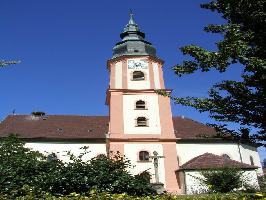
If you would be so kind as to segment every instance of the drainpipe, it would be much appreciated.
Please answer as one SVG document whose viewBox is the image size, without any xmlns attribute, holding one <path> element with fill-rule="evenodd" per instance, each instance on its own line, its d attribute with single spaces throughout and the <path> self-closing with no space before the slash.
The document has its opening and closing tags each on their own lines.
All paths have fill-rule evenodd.
<svg viewBox="0 0 266 200">
<path fill-rule="evenodd" d="M 187 187 L 186 183 L 187 185 L 186 180 L 186 175 L 185 170 L 183 171 L 184 177 L 183 181 L 184 179 L 184 193 L 187 194 Z"/>
<path fill-rule="evenodd" d="M 240 142 L 238 140 L 238 149 L 241 163 L 243 163 L 242 157 L 240 149 Z"/>
<path fill-rule="evenodd" d="M 106 138 L 105 137 L 106 147 L 106 154 L 109 159 L 110 155 L 110 133 L 109 132 L 105 134 Z"/>
</svg>

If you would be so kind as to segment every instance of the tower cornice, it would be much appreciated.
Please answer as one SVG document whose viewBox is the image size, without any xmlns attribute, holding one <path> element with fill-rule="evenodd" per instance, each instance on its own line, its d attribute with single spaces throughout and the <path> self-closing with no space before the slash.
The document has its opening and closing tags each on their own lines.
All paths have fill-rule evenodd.
<svg viewBox="0 0 266 200">
<path fill-rule="evenodd" d="M 145 143 L 150 142 L 156 143 L 157 141 L 158 143 L 165 142 L 172 142 L 176 143 L 177 141 L 177 139 L 173 137 L 174 138 L 168 138 L 152 137 L 154 138 L 147 136 L 149 137 L 130 137 L 120 138 L 122 137 L 116 138 L 109 138 L 107 139 L 111 142 L 128 142 L 132 143 L 137 142 L 137 143 L 141 142 Z"/>
<path fill-rule="evenodd" d="M 157 90 L 155 89 L 143 89 L 139 90 L 135 89 L 113 89 L 109 88 L 108 90 L 107 88 L 106 95 L 106 99 L 105 104 L 108 105 L 109 105 L 110 101 L 110 96 L 111 92 L 118 93 L 125 93 L 123 94 L 130 93 L 142 94 L 145 93 L 156 93 Z M 172 91 L 172 89 L 159 89 L 162 90 L 168 94 L 170 94 Z"/>
<path fill-rule="evenodd" d="M 143 56 L 137 55 L 124 55 L 114 58 L 112 58 L 108 60 L 107 61 L 107 68 L 110 69 L 110 65 L 111 63 L 115 63 L 121 61 L 123 61 L 127 59 L 136 58 L 146 58 L 150 60 L 158 63 L 162 66 L 163 66 L 164 62 L 165 61 L 155 56 L 147 55 L 141 55 Z"/>
</svg>

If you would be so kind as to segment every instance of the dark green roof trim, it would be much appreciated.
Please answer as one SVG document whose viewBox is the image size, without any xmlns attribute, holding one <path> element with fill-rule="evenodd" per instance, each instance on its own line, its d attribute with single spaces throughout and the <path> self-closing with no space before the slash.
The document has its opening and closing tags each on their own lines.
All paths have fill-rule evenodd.
<svg viewBox="0 0 266 200">
<path fill-rule="evenodd" d="M 126 31 L 128 32 L 124 32 L 120 34 L 120 38 L 122 39 L 126 36 L 129 36 L 131 34 L 137 34 L 144 38 L 145 38 L 145 33 L 144 33 L 140 31 Z"/>
<path fill-rule="evenodd" d="M 130 19 L 128 23 L 125 27 L 123 31 L 120 35 L 121 41 L 116 44 L 113 49 L 113 54 L 112 58 L 116 58 L 125 55 L 136 55 L 140 56 L 147 55 L 156 56 L 156 50 L 152 45 L 151 43 L 145 40 L 145 33 L 141 31 L 140 30 L 138 26 L 135 22 L 133 18 L 133 15 L 130 15 Z"/>
<path fill-rule="evenodd" d="M 125 43 L 129 41 L 140 41 L 146 44 L 153 45 L 149 42 L 144 40 L 124 40 L 126 41 L 121 41 L 115 44 L 118 45 Z"/>
</svg>

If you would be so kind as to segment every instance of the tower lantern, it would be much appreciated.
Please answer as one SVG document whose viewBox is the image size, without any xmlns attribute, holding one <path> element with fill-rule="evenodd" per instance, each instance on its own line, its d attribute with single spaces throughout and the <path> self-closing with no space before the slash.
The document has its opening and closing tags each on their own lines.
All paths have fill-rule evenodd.
<svg viewBox="0 0 266 200">
<path fill-rule="evenodd" d="M 156 50 L 152 45 L 151 43 L 146 41 L 145 38 L 145 33 L 141 32 L 138 26 L 133 18 L 133 14 L 131 12 L 130 17 L 130 19 L 128 23 L 125 27 L 123 32 L 120 35 L 120 39 L 121 37 L 122 41 L 118 42 L 113 49 L 113 57 L 111 58 L 114 58 L 125 55 L 139 55 L 143 56 L 145 55 L 156 56 Z"/>
</svg>

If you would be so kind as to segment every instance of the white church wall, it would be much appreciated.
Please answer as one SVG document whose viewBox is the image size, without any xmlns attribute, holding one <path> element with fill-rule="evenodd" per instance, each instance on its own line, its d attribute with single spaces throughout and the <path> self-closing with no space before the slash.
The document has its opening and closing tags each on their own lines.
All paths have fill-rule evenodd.
<svg viewBox="0 0 266 200">
<path fill-rule="evenodd" d="M 105 154 L 106 156 L 106 146 L 105 144 L 85 143 L 69 143 L 49 142 L 27 142 L 25 145 L 26 147 L 44 154 L 47 155 L 54 153 L 57 155 L 58 159 L 60 159 L 66 162 L 69 161 L 68 157 L 64 155 L 66 155 L 66 151 L 71 151 L 75 156 L 81 155 L 79 154 L 85 151 L 79 148 L 81 148 L 85 146 L 90 148 L 88 148 L 89 153 L 84 156 L 83 158 L 84 160 L 88 160 L 100 154 Z"/>
<path fill-rule="evenodd" d="M 145 68 L 147 69 L 140 68 L 142 69 L 129 69 L 128 67 L 127 72 L 127 79 L 128 89 L 150 89 L 150 80 L 149 67 Z M 143 72 L 145 76 L 145 80 L 137 81 L 133 81 L 132 78 L 132 73 L 135 71 L 141 71 Z M 137 62 L 141 60 L 142 59 L 129 59 L 131 60 L 135 60 Z"/>
<path fill-rule="evenodd" d="M 262 167 L 259 155 L 257 151 L 257 148 L 256 147 L 244 144 L 241 144 L 240 146 L 240 150 L 242 157 L 242 159 L 244 163 L 251 164 L 250 155 L 253 159 L 254 163 L 254 165 L 259 167 L 257 171 L 259 175 L 260 174 L 263 174 Z"/>
<path fill-rule="evenodd" d="M 203 184 L 201 181 L 201 180 L 203 177 L 200 173 L 199 171 L 186 171 L 185 174 L 186 192 L 188 194 L 195 194 L 204 193 L 208 191 L 208 186 Z M 248 185 L 252 187 L 257 188 L 259 187 L 257 177 L 256 171 L 254 170 L 247 170 L 246 172 L 245 170 L 242 177 Z M 241 187 L 240 189 L 242 189 Z"/>
<path fill-rule="evenodd" d="M 115 64 L 115 88 L 118 89 L 122 89 L 122 61 L 118 62 Z"/>
<path fill-rule="evenodd" d="M 162 144 L 125 144 L 124 147 L 124 155 L 130 160 L 133 167 L 130 170 L 131 173 L 136 175 L 146 170 L 149 171 L 152 176 L 152 178 L 151 182 L 155 182 L 155 178 L 154 173 L 155 173 L 154 169 L 154 165 L 151 159 L 149 162 L 144 162 L 138 161 L 138 155 L 139 151 L 144 151 L 142 150 L 148 151 L 152 156 L 154 151 L 156 151 L 157 152 L 159 156 L 164 155 L 163 152 L 163 148 Z M 164 159 L 162 158 L 157 160 L 159 160 L 158 168 L 159 174 L 159 181 L 164 184 L 165 184 L 165 174 Z"/>
<path fill-rule="evenodd" d="M 179 157 L 179 165 L 182 165 L 188 161 L 195 157 L 203 154 L 207 152 L 212 153 L 218 155 L 227 154 L 232 159 L 240 162 L 240 158 L 238 148 L 236 144 L 230 143 L 186 143 L 180 144 L 182 143 L 177 143 L 177 153 Z"/>
<path fill-rule="evenodd" d="M 259 189 L 259 185 L 257 175 L 257 171 L 255 170 L 248 170 L 250 171 L 245 171 L 243 175 L 244 177 L 245 180 L 246 178 L 246 183 L 250 186 L 254 188 L 255 188 Z"/>
<path fill-rule="evenodd" d="M 159 115 L 159 110 L 158 95 L 154 94 L 145 94 L 139 95 L 136 94 L 132 95 L 123 95 L 123 109 L 124 133 L 127 134 L 160 134 L 161 132 L 160 120 Z M 148 127 L 137 127 L 136 125 L 136 121 L 137 117 L 146 117 L 148 120 Z M 148 109 L 142 110 L 136 110 L 135 108 L 135 104 L 137 100 L 142 100 L 146 102 L 147 108 Z"/>
<path fill-rule="evenodd" d="M 158 63 L 154 63 L 152 64 L 153 68 L 154 76 L 154 81 L 155 89 L 161 89 L 160 82 L 159 72 Z"/>
<path fill-rule="evenodd" d="M 185 188 L 186 191 L 184 192 L 187 194 L 193 194 L 206 193 L 208 191 L 208 187 L 205 185 L 201 183 L 200 179 L 202 179 L 203 178 L 199 171 L 190 171 L 188 172 L 184 172 L 185 182 L 186 185 Z"/>
</svg>

